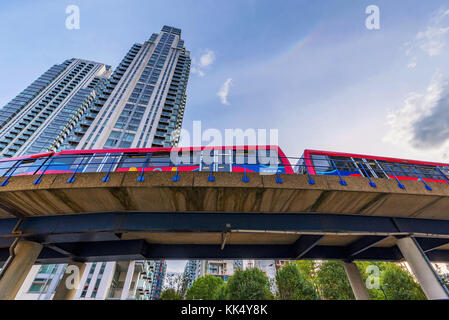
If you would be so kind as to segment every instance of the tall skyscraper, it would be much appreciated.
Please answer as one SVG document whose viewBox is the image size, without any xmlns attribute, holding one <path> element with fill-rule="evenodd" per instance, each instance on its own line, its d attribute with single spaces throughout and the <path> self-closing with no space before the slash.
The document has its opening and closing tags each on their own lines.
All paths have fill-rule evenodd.
<svg viewBox="0 0 449 320">
<path fill-rule="evenodd" d="M 186 90 L 190 68 L 190 53 L 185 49 L 180 29 L 164 26 L 159 34 L 154 34 L 143 44 L 134 44 L 113 73 L 110 67 L 103 64 L 79 59 L 71 59 L 51 68 L 3 108 L 0 117 L 0 158 L 67 149 L 120 148 L 139 147 L 166 147 L 177 145 L 186 103 Z M 127 262 L 110 262 L 88 263 L 81 281 L 81 286 L 75 295 L 75 299 L 159 299 L 166 270 L 166 261 L 131 261 Z M 16 299 L 51 299 L 67 265 L 33 266 Z"/>
<path fill-rule="evenodd" d="M 57 150 L 90 107 L 95 98 L 100 94 L 112 71 L 110 67 L 104 64 L 80 59 L 70 59 L 61 64 L 53 66 L 5 106 L 1 109 L 0 120 L 0 157 L 10 157 Z"/>
<path fill-rule="evenodd" d="M 183 276 L 187 281 L 187 288 L 189 288 L 197 278 L 199 278 L 201 274 L 201 268 L 202 264 L 200 260 L 188 260 L 185 266 Z"/>
<path fill-rule="evenodd" d="M 164 26 L 159 34 L 153 34 L 150 39 L 142 45 L 109 96 L 103 107 L 79 143 L 76 149 L 115 148 L 163 147 L 176 146 L 179 140 L 179 135 L 182 124 L 186 100 L 186 90 L 190 67 L 190 53 L 184 48 L 184 42 L 181 38 L 181 30 L 174 27 Z"/>
<path fill-rule="evenodd" d="M 100 111 L 119 82 L 134 60 L 142 45 L 140 44 L 134 44 L 127 53 L 106 83 L 105 83 L 101 94 L 97 95 L 88 111 L 84 114 L 82 116 L 59 149 L 76 149 L 87 131 Z"/>
</svg>

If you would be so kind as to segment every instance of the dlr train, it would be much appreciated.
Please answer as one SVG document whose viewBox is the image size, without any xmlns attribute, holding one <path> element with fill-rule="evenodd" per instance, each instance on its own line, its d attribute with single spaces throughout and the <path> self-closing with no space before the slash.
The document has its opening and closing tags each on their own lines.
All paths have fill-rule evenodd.
<svg viewBox="0 0 449 320">
<path fill-rule="evenodd" d="M 231 146 L 197 147 L 155 148 L 123 149 L 72 150 L 42 153 L 13 158 L 0 159 L 0 177 L 23 175 L 65 173 L 137 171 L 213 171 L 236 172 L 257 172 L 263 174 L 296 174 L 354 176 L 406 180 L 418 180 L 449 183 L 449 164 L 443 163 L 419 161 L 357 154 L 312 150 L 305 150 L 301 157 L 286 157 L 279 146 L 267 145 L 269 146 Z"/>
</svg>

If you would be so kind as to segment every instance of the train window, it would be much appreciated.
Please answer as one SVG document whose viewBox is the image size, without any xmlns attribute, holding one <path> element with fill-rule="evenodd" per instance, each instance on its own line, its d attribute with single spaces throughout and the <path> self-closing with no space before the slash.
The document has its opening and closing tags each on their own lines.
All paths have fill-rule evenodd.
<svg viewBox="0 0 449 320">
<path fill-rule="evenodd" d="M 140 168 L 145 167 L 145 163 L 147 156 L 147 154 L 123 154 L 122 158 L 118 167 L 119 168 Z"/>
<path fill-rule="evenodd" d="M 276 149 L 258 149 L 257 152 L 257 163 L 258 163 L 271 166 L 276 166 L 283 162 L 281 158 L 280 160 L 280 157 Z"/>
<path fill-rule="evenodd" d="M 182 166 L 186 166 L 199 165 L 200 161 L 200 152 L 198 151 L 193 152 L 179 151 L 180 152 L 175 152 L 175 154 L 171 154 L 172 160 L 173 163 L 178 164 Z"/>
<path fill-rule="evenodd" d="M 335 165 L 339 171 L 341 171 L 353 173 L 359 173 L 358 169 L 355 165 L 353 161 L 348 157 L 332 156 L 331 159 L 334 160 Z M 360 164 L 361 163 L 363 162 L 359 160 Z M 331 164 L 332 166 L 333 168 L 333 164 Z M 356 164 L 360 165 L 359 163 Z"/>
<path fill-rule="evenodd" d="M 204 150 L 202 151 L 201 162 L 201 170 L 204 171 L 210 171 L 213 164 L 215 160 L 214 158 L 214 154 L 215 154 L 214 150 Z"/>
<path fill-rule="evenodd" d="M 317 174 L 320 174 L 334 171 L 335 170 L 328 156 L 326 155 L 320 155 L 312 154 L 311 157 L 314 168 Z"/>
<path fill-rule="evenodd" d="M 236 149 L 234 153 L 233 159 L 233 163 L 236 164 L 257 164 L 257 150 L 248 150 Z"/>
<path fill-rule="evenodd" d="M 227 172 L 231 171 L 232 155 L 232 150 L 216 150 L 216 155 L 217 171 L 222 171 Z"/>
<path fill-rule="evenodd" d="M 157 152 L 151 154 L 150 163 L 149 161 L 149 166 L 154 167 L 173 167 L 177 165 L 173 163 L 172 163 L 169 152 Z"/>
<path fill-rule="evenodd" d="M 1 161 L 0 164 L 0 176 L 2 176 L 2 177 L 7 175 L 16 164 L 17 166 L 18 161 L 16 160 L 8 160 L 6 161 Z"/>
<path fill-rule="evenodd" d="M 17 175 L 32 174 L 37 171 L 48 158 L 44 157 L 46 158 L 40 158 L 30 159 L 24 160 L 16 170 L 15 170 L 13 175 Z"/>
<path fill-rule="evenodd" d="M 66 171 L 73 172 L 78 168 L 78 171 L 82 171 L 83 167 L 81 161 L 85 162 L 85 156 L 81 155 L 59 155 L 61 156 L 56 156 L 52 158 L 51 164 L 47 169 L 47 171 L 62 171 L 62 172 Z"/>
<path fill-rule="evenodd" d="M 417 167 L 417 171 L 420 173 L 422 178 L 427 179 L 435 179 L 439 180 L 443 179 L 443 177 L 439 171 L 433 167 L 425 166 L 419 166 L 421 167 Z"/>
<path fill-rule="evenodd" d="M 91 157 L 84 161 L 87 163 L 85 164 L 83 172 L 106 172 L 113 169 L 118 163 L 121 156 L 120 154 L 106 154 L 102 153 L 104 154 L 95 154 Z"/>
<path fill-rule="evenodd" d="M 371 168 L 374 172 L 378 179 L 379 178 L 387 178 L 386 168 L 385 168 L 376 160 L 367 160 L 369 161 L 368 163 Z"/>
</svg>

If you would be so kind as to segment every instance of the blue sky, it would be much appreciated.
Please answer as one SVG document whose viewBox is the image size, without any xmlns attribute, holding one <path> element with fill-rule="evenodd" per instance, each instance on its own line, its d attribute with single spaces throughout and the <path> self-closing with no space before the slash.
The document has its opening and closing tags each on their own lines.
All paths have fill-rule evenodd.
<svg viewBox="0 0 449 320">
<path fill-rule="evenodd" d="M 6 103 L 52 65 L 73 57 L 95 60 L 115 67 L 134 42 L 142 43 L 166 24 L 181 28 L 187 49 L 191 51 L 196 70 L 190 76 L 184 127 L 190 129 L 194 120 L 201 120 L 203 129 L 214 128 L 221 130 L 228 128 L 279 129 L 279 145 L 291 156 L 299 156 L 307 148 L 432 160 L 449 161 L 449 88 L 447 81 L 449 74 L 449 4 L 443 0 L 371 1 L 231 0 L 223 1 L 189 0 L 138 1 L 133 0 L 31 1 L 2 1 L 0 13 L 0 106 Z M 65 29 L 65 9 L 70 3 L 80 7 L 80 30 Z M 368 30 L 365 26 L 365 7 L 373 4 L 380 8 L 380 30 Z M 227 81 L 229 85 L 225 100 L 216 95 Z"/>
</svg>

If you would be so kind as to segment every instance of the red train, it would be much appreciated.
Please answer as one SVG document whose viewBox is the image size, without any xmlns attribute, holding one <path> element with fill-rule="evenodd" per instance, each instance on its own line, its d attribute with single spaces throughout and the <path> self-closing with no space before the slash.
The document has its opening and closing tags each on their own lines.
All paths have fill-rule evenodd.
<svg viewBox="0 0 449 320">
<path fill-rule="evenodd" d="M 383 178 L 403 180 L 416 180 L 442 182 L 448 182 L 449 164 L 344 153 L 312 150 L 305 150 L 301 157 L 287 158 L 279 146 L 236 146 L 230 147 L 221 146 L 217 147 L 157 148 L 133 149 L 70 150 L 53 153 L 52 152 L 14 158 L 0 159 L 0 176 L 6 177 L 20 175 L 60 173 L 104 172 L 123 171 L 214 171 L 237 172 L 258 172 L 262 174 L 298 174 L 321 175 L 360 176 L 370 178 Z"/>
</svg>

